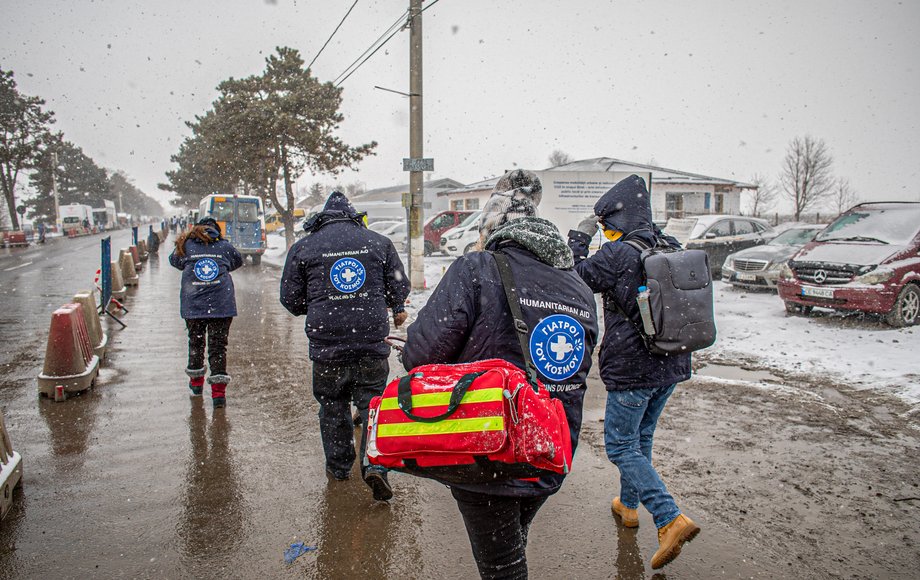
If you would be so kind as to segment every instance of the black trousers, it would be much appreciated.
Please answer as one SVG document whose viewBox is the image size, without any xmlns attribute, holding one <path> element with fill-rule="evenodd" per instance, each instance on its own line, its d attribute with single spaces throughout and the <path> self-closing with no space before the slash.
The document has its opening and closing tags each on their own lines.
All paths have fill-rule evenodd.
<svg viewBox="0 0 920 580">
<path fill-rule="evenodd" d="M 508 579 L 519 580 L 527 578 L 526 546 L 530 524 L 548 497 L 511 497 L 491 495 L 451 488 L 451 492 L 461 512 L 481 578 L 488 580 Z"/>
<path fill-rule="evenodd" d="M 230 326 L 233 319 L 229 318 L 212 318 L 186 319 L 189 340 L 188 365 L 188 370 L 195 370 L 204 368 L 204 359 L 206 346 L 210 371 L 210 375 L 226 375 L 226 352 Z"/>
<path fill-rule="evenodd" d="M 363 461 L 366 444 L 366 427 L 368 419 L 368 407 L 371 399 L 383 393 L 389 373 L 388 359 L 363 358 L 352 361 L 322 362 L 313 360 L 313 395 L 320 404 L 319 419 L 327 468 L 340 477 L 346 476 L 350 471 L 356 458 L 353 421 L 350 406 L 353 401 L 359 412 L 362 420 L 359 453 L 362 477 L 366 471 Z"/>
</svg>

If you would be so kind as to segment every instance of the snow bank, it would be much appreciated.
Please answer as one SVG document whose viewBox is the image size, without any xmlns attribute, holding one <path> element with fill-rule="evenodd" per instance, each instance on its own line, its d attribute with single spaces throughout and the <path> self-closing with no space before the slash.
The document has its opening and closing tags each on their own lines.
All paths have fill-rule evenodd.
<svg viewBox="0 0 920 580">
<path fill-rule="evenodd" d="M 716 345 L 700 354 L 703 358 L 720 362 L 753 364 L 770 370 L 807 374 L 819 378 L 823 377 L 858 388 L 878 389 L 900 396 L 913 405 L 920 401 L 920 327 L 896 329 L 889 327 L 877 317 L 840 314 L 817 308 L 811 317 L 787 317 L 782 301 L 773 293 L 741 291 L 721 282 L 715 282 L 715 310 L 719 338 Z"/>
</svg>

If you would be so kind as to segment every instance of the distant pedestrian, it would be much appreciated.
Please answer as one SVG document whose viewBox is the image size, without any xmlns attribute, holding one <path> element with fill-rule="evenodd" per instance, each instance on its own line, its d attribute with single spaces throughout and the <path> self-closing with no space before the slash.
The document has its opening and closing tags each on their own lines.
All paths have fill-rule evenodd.
<svg viewBox="0 0 920 580">
<path fill-rule="evenodd" d="M 303 225 L 308 235 L 290 247 L 281 282 L 280 301 L 295 316 L 304 315 L 313 372 L 313 393 L 320 406 L 319 419 L 327 472 L 336 480 L 348 479 L 355 460 L 354 425 L 349 404 L 354 403 L 360 413 L 362 432 L 358 456 L 363 479 L 371 487 L 375 499 L 385 501 L 393 497 L 385 469 L 366 466 L 364 460 L 369 402 L 374 396 L 382 394 L 389 374 L 388 356 L 391 350 L 384 341 L 390 330 L 387 309 L 392 311 L 394 326 L 400 326 L 406 319 L 404 304 L 409 292 L 409 284 L 401 261 L 391 240 L 366 228 L 363 221 L 364 214 L 358 213 L 342 193 L 333 191 L 322 210 Z"/>
<path fill-rule="evenodd" d="M 37 226 L 38 232 L 38 243 L 45 243 L 46 228 L 43 222 L 39 222 Z"/>
<path fill-rule="evenodd" d="M 598 334 L 597 312 L 593 294 L 573 269 L 573 255 L 555 225 L 534 215 L 542 184 L 532 171 L 514 170 L 500 179 L 482 214 L 480 226 L 485 252 L 469 252 L 452 264 L 408 331 L 408 339 L 402 358 L 406 369 L 433 363 L 467 363 L 500 357 L 524 369 L 524 357 L 493 252 L 505 254 L 511 267 L 524 321 L 529 328 L 531 349 L 553 350 L 550 344 L 563 345 L 552 358 L 534 356 L 534 363 L 550 395 L 562 403 L 568 422 L 573 449 L 578 445 L 586 383 Z M 450 484 L 450 490 L 462 515 L 481 578 L 527 578 L 526 546 L 529 528 L 539 509 L 561 487 L 565 475 L 551 475 L 529 480 L 511 480 L 485 484 Z M 566 332 L 552 330 L 564 325 Z"/>
<path fill-rule="evenodd" d="M 694 538 L 701 529 L 681 512 L 652 464 L 652 443 L 658 420 L 677 383 L 690 378 L 691 354 L 663 355 L 650 353 L 638 329 L 642 323 L 636 298 L 639 287 L 645 285 L 639 250 L 621 241 L 641 240 L 647 248 L 654 246 L 657 238 L 676 248 L 680 245 L 674 238 L 660 235 L 652 220 L 649 195 L 644 180 L 634 175 L 619 182 L 599 199 L 594 207 L 595 214 L 582 221 L 576 230 L 569 232 L 569 244 L 573 251 L 577 271 L 594 292 L 603 294 L 605 331 L 600 357 L 600 374 L 608 392 L 605 419 L 605 440 L 607 456 L 620 470 L 620 495 L 612 500 L 612 513 L 627 527 L 638 527 L 638 508 L 640 501 L 652 515 L 658 531 L 659 547 L 652 559 L 652 568 L 657 570 L 677 557 L 684 543 Z M 588 258 L 588 247 L 599 225 L 608 241 L 592 256 Z"/>
<path fill-rule="evenodd" d="M 193 227 L 179 235 L 175 243 L 175 249 L 169 258 L 170 264 L 182 271 L 180 298 L 181 317 L 185 319 L 189 338 L 188 364 L 186 372 L 190 378 L 189 385 L 192 396 L 201 396 L 206 372 L 204 361 L 206 346 L 210 373 L 208 381 L 211 386 L 213 406 L 220 409 L 226 405 L 226 389 L 231 379 L 227 371 L 226 353 L 231 321 L 237 314 L 233 281 L 230 273 L 242 265 L 243 259 L 239 252 L 227 241 L 222 238 L 217 222 L 210 217 L 201 220 Z"/>
<path fill-rule="evenodd" d="M 151 228 L 148 235 L 147 240 L 147 246 L 148 252 L 153 254 L 158 255 L 158 251 L 160 243 L 159 237 L 157 233 Z"/>
</svg>

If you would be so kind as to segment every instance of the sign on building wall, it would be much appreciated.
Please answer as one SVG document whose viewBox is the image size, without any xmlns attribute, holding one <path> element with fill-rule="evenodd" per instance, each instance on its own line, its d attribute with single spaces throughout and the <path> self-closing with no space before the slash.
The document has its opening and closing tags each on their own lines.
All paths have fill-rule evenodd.
<svg viewBox="0 0 920 580">
<path fill-rule="evenodd" d="M 651 173 L 617 172 L 583 172 L 541 171 L 536 172 L 542 183 L 543 189 L 542 201 L 539 206 L 539 215 L 555 224 L 564 235 L 571 229 L 575 228 L 584 217 L 592 213 L 595 202 L 614 185 L 621 180 L 635 174 L 645 179 L 647 186 L 651 178 Z"/>
</svg>

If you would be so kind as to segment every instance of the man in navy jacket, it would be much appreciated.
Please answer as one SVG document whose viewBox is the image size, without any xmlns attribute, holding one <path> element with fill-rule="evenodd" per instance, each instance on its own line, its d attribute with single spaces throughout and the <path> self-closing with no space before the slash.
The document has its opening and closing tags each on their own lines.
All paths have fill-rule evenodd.
<svg viewBox="0 0 920 580">
<path fill-rule="evenodd" d="M 350 403 L 354 401 L 363 422 L 359 456 L 363 478 L 373 490 L 375 500 L 387 501 L 392 495 L 385 469 L 363 466 L 369 403 L 372 397 L 382 394 L 389 373 L 388 358 L 391 349 L 383 342 L 390 330 L 387 308 L 391 309 L 396 327 L 405 321 L 404 303 L 409 293 L 409 283 L 399 256 L 389 238 L 367 229 L 363 223 L 364 214 L 359 214 L 341 192 L 332 192 L 321 212 L 306 222 L 304 228 L 309 234 L 290 248 L 282 276 L 280 291 L 281 302 L 293 315 L 306 317 L 305 327 L 313 369 L 313 393 L 320 405 L 319 417 L 327 471 L 337 480 L 347 479 L 356 457 Z"/>
<path fill-rule="evenodd" d="M 652 567 L 657 570 L 675 558 L 684 542 L 691 540 L 699 531 L 699 527 L 681 512 L 651 463 L 653 437 L 658 419 L 677 383 L 690 378 L 690 354 L 662 355 L 650 353 L 637 329 L 641 323 L 637 300 L 638 288 L 646 284 L 639 250 L 623 241 L 635 240 L 645 247 L 653 247 L 659 238 L 677 249 L 677 241 L 660 233 L 652 222 L 649 194 L 643 178 L 633 175 L 618 183 L 600 198 L 594 208 L 595 215 L 583 220 L 575 230 L 569 232 L 569 245 L 573 251 L 576 270 L 591 289 L 603 295 L 605 331 L 600 354 L 600 374 L 608 392 L 605 419 L 605 440 L 607 455 L 621 472 L 620 495 L 612 501 L 612 511 L 626 527 L 638 527 L 638 506 L 640 501 L 652 515 L 659 534 L 659 548 L 652 558 Z M 608 241 L 592 256 L 588 258 L 588 247 L 599 223 Z"/>
</svg>

